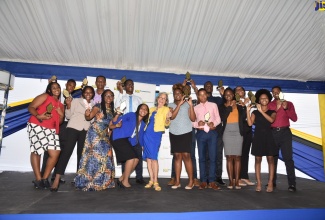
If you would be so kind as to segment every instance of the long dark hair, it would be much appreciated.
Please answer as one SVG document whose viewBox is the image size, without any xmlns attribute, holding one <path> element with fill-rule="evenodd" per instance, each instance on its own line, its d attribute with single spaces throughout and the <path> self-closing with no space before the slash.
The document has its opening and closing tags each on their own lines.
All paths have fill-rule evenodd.
<svg viewBox="0 0 325 220">
<path fill-rule="evenodd" d="M 106 89 L 101 95 L 101 108 L 103 113 L 106 119 L 107 115 L 106 108 L 105 98 L 105 94 L 109 92 L 111 92 L 113 95 L 113 99 L 111 103 L 110 104 L 110 111 L 114 118 L 114 94 L 110 89 Z"/>
<path fill-rule="evenodd" d="M 61 92 L 61 88 L 60 84 L 59 84 L 56 82 L 50 82 L 47 86 L 45 93 L 49 95 L 49 96 L 53 96 L 53 94 L 51 90 L 52 85 L 57 84 L 59 86 L 60 90 L 60 94 L 58 98 L 60 101 Z"/>
<path fill-rule="evenodd" d="M 138 140 L 138 133 L 139 123 L 140 125 L 141 121 L 140 122 L 138 121 L 139 113 L 140 110 L 143 105 L 145 105 L 146 106 L 148 110 L 147 115 L 142 118 L 144 119 L 142 119 L 145 123 L 146 124 L 148 123 L 149 115 L 149 109 L 148 105 L 147 105 L 143 103 L 144 104 L 140 104 L 137 108 L 136 113 L 135 111 L 136 117 L 136 135 Z"/>
</svg>

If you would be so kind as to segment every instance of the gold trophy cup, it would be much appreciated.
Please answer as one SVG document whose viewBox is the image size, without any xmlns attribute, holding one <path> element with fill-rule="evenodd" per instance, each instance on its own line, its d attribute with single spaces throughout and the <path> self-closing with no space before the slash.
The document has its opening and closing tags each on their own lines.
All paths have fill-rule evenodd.
<svg viewBox="0 0 325 220">
<path fill-rule="evenodd" d="M 46 107 L 46 111 L 45 115 L 49 116 L 49 114 L 50 116 L 53 109 L 53 107 L 52 103 L 49 103 Z"/>
</svg>

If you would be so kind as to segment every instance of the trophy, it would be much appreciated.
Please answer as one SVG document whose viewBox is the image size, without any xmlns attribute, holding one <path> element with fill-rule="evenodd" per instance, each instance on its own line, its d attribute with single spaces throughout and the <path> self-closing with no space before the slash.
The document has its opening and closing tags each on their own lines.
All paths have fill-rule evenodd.
<svg viewBox="0 0 325 220">
<path fill-rule="evenodd" d="M 224 81 L 220 80 L 218 82 L 217 90 L 221 89 L 222 86 L 223 88 L 223 82 Z"/>
<path fill-rule="evenodd" d="M 191 92 L 191 87 L 190 87 L 186 85 L 183 89 L 184 95 L 185 95 L 184 99 L 185 101 L 189 100 L 189 99 Z"/>
<path fill-rule="evenodd" d="M 236 104 L 239 104 L 240 99 L 240 95 L 238 94 L 236 94 L 235 97 L 236 100 Z"/>
<path fill-rule="evenodd" d="M 83 88 L 88 85 L 88 81 L 87 78 L 84 78 L 82 82 L 81 88 L 82 87 Z"/>
<path fill-rule="evenodd" d="M 69 90 L 64 89 L 62 93 L 63 93 L 64 98 L 67 98 L 71 96 L 69 92 L 67 91 Z"/>
<path fill-rule="evenodd" d="M 282 103 L 284 100 L 284 95 L 281 91 L 279 94 L 279 98 Z"/>
<path fill-rule="evenodd" d="M 208 111 L 204 116 L 205 123 L 208 123 L 210 118 L 210 114 Z"/>
<path fill-rule="evenodd" d="M 126 103 L 124 100 L 120 105 L 120 106 L 115 109 L 115 112 L 118 114 L 123 114 L 123 113 L 126 108 Z"/>
<path fill-rule="evenodd" d="M 121 82 L 123 89 L 125 87 L 126 77 L 127 76 L 123 76 L 120 81 Z"/>
<path fill-rule="evenodd" d="M 57 78 L 54 74 L 49 80 L 49 83 L 53 82 L 57 82 Z"/>
<path fill-rule="evenodd" d="M 46 111 L 45 115 L 49 116 L 49 114 L 50 116 L 53 109 L 53 107 L 52 103 L 49 103 L 46 107 Z"/>
<path fill-rule="evenodd" d="M 185 77 L 185 79 L 188 81 L 186 82 L 190 82 L 191 78 L 191 76 L 189 72 L 186 72 Z"/>
<path fill-rule="evenodd" d="M 256 108 L 256 98 L 254 94 L 250 97 L 251 103 L 251 107 Z"/>
</svg>

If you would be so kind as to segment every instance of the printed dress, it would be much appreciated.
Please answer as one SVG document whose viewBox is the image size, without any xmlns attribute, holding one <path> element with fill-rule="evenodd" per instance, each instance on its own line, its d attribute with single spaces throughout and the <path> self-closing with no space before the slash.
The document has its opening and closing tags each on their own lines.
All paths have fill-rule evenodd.
<svg viewBox="0 0 325 220">
<path fill-rule="evenodd" d="M 115 186 L 114 180 L 115 174 L 115 169 L 113 157 L 112 147 L 110 143 L 109 138 L 106 133 L 109 123 L 112 119 L 112 114 L 108 111 L 106 116 L 101 112 L 96 114 L 95 119 L 88 131 L 86 137 L 85 144 L 83 150 L 77 175 L 75 178 L 75 187 L 84 191 L 97 191 L 104 190 L 108 188 L 114 188 Z"/>
</svg>

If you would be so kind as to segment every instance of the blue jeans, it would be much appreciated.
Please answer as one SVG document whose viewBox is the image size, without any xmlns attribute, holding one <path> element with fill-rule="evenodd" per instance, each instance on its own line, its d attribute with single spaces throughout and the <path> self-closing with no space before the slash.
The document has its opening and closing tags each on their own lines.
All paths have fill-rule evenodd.
<svg viewBox="0 0 325 220">
<path fill-rule="evenodd" d="M 217 141 L 218 135 L 216 131 L 217 130 L 210 130 L 207 134 L 205 131 L 201 130 L 197 130 L 196 136 L 198 148 L 199 157 L 199 161 L 200 177 L 201 182 L 215 182 L 216 178 L 215 173 L 216 175 L 216 170 L 217 148 Z M 209 165 L 208 170 L 209 175 L 210 176 L 206 177 L 207 170 L 206 172 L 206 163 L 207 157 L 206 152 L 208 152 L 209 158 Z"/>
</svg>

